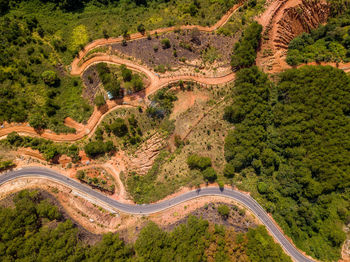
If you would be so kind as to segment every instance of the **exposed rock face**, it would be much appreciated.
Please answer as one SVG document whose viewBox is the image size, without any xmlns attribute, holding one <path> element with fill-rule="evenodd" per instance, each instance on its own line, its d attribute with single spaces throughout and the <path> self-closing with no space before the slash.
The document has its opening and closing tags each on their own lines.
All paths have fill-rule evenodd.
<svg viewBox="0 0 350 262">
<path fill-rule="evenodd" d="M 294 7 L 286 8 L 284 11 L 282 19 L 278 21 L 277 26 L 278 26 L 276 38 L 273 40 L 277 48 L 287 49 L 289 44 L 292 39 L 304 32 L 309 32 L 313 29 L 317 27 L 321 24 L 326 22 L 329 16 L 330 12 L 330 6 L 328 3 L 319 1 L 311 1 L 303 0 L 302 3 Z"/>
<path fill-rule="evenodd" d="M 154 134 L 154 135 L 141 145 L 139 149 L 135 152 L 135 156 L 130 158 L 130 160 L 128 164 L 128 171 L 131 172 L 135 172 L 140 175 L 143 175 L 147 173 L 150 168 L 151 170 L 152 164 L 153 166 L 154 161 L 159 154 L 161 150 L 162 149 L 166 146 L 166 142 L 159 133 Z"/>
<path fill-rule="evenodd" d="M 289 43 L 294 38 L 304 32 L 309 32 L 320 24 L 327 22 L 330 12 L 330 5 L 324 0 L 273 0 L 270 2 L 268 1 L 266 11 L 261 16 L 257 18 L 258 22 L 263 25 L 264 29 L 260 50 L 257 55 L 256 63 L 263 71 L 273 73 L 280 72 L 291 67 L 285 62 L 285 60 Z"/>
</svg>

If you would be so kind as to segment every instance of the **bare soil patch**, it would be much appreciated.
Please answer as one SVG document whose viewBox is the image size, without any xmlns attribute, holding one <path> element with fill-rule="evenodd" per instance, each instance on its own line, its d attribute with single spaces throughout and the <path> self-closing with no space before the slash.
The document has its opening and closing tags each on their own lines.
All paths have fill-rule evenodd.
<svg viewBox="0 0 350 262">
<path fill-rule="evenodd" d="M 91 66 L 85 70 L 81 76 L 85 88 L 83 90 L 83 98 L 87 100 L 92 106 L 96 95 L 100 89 L 100 86 L 101 82 L 99 78 L 98 73 L 94 66 Z"/>
<path fill-rule="evenodd" d="M 264 26 L 261 46 L 257 56 L 256 64 L 265 71 L 271 73 L 281 72 L 281 71 L 290 67 L 285 60 L 289 44 L 292 39 L 304 32 L 309 32 L 310 30 L 327 21 L 330 10 L 330 5 L 323 1 L 290 0 L 278 0 L 274 1 L 268 1 L 266 11 L 256 20 Z"/>
<path fill-rule="evenodd" d="M 180 115 L 185 112 L 196 104 L 202 104 L 206 102 L 209 98 L 208 94 L 204 93 L 206 92 L 201 92 L 196 89 L 193 91 L 189 91 L 181 92 L 181 91 L 177 93 L 178 100 L 174 102 L 174 107 L 172 112 L 170 116 L 170 119 L 175 119 Z"/>
<path fill-rule="evenodd" d="M 257 226 L 255 222 L 245 215 L 245 212 L 240 209 L 235 205 L 222 202 L 216 202 L 212 203 L 206 204 L 192 212 L 186 217 L 179 220 L 175 223 L 165 227 L 166 230 L 170 231 L 174 229 L 178 225 L 186 223 L 189 216 L 190 215 L 209 221 L 210 223 L 222 225 L 229 227 L 233 229 L 237 232 L 247 232 L 249 228 Z M 230 215 L 226 218 L 225 218 L 218 213 L 218 207 L 221 205 L 225 205 L 229 207 L 230 211 Z"/>
<path fill-rule="evenodd" d="M 225 66 L 229 65 L 233 46 L 237 39 L 234 37 L 219 35 L 214 34 L 216 33 L 197 32 L 190 30 L 178 30 L 180 31 L 166 33 L 157 37 L 153 37 L 149 40 L 145 38 L 128 42 L 126 46 L 124 46 L 120 43 L 113 44 L 112 49 L 140 60 L 148 66 L 153 68 L 153 67 L 161 65 L 172 67 L 179 67 L 184 65 L 189 66 L 198 67 L 201 69 L 205 67 L 205 62 L 210 65 L 209 61 L 204 61 L 203 59 L 202 53 L 209 49 L 216 49 L 217 55 L 213 55 L 216 59 L 217 62 L 216 67 Z M 168 38 L 172 47 L 164 49 L 161 42 L 163 38 Z M 176 55 L 173 53 L 176 49 Z M 186 63 L 183 62 L 185 57 Z"/>
<path fill-rule="evenodd" d="M 89 167 L 87 168 L 81 169 L 77 171 L 77 178 L 79 173 L 79 172 L 83 174 L 82 177 L 79 177 L 79 180 L 93 188 L 108 194 L 114 194 L 115 192 L 116 184 L 114 179 L 112 175 L 102 168 L 98 167 Z"/>
</svg>

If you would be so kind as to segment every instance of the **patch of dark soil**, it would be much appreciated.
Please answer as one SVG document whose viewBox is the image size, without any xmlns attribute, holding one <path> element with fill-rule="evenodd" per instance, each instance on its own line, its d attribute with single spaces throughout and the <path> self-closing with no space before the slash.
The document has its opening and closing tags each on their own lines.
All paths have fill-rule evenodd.
<svg viewBox="0 0 350 262">
<path fill-rule="evenodd" d="M 220 65 L 225 66 L 229 64 L 232 51 L 234 45 L 237 40 L 237 37 L 224 36 L 213 33 L 207 33 L 194 30 L 182 30 L 178 32 L 172 32 L 166 33 L 158 37 L 153 36 L 150 40 L 146 38 L 129 42 L 124 46 L 120 43 L 112 44 L 112 50 L 117 51 L 141 60 L 150 67 L 154 67 L 160 65 L 164 65 L 172 67 L 183 65 L 182 57 L 186 59 L 186 61 L 197 60 L 202 60 L 201 57 L 202 52 L 211 47 L 216 49 L 218 54 L 216 60 Z M 171 47 L 163 50 L 161 41 L 165 38 L 169 38 Z"/>
<path fill-rule="evenodd" d="M 77 222 L 68 215 L 68 214 L 57 199 L 50 193 L 44 190 L 38 189 L 35 190 L 39 192 L 39 200 L 47 199 L 50 203 L 58 207 L 59 211 L 63 216 L 63 220 L 67 220 L 68 219 L 72 221 L 75 226 L 77 226 L 78 230 L 78 236 L 80 240 L 89 245 L 93 245 L 101 240 L 102 240 L 102 235 L 94 234 L 88 231 L 84 228 Z M 13 208 L 15 207 L 13 199 L 16 194 L 17 193 L 14 193 L 1 200 L 0 201 L 0 206 L 9 208 Z M 45 224 L 51 228 L 53 228 L 58 224 L 57 221 L 53 221 L 48 224 Z"/>
<path fill-rule="evenodd" d="M 188 216 L 180 220 L 175 223 L 163 228 L 167 231 L 171 231 L 178 225 L 186 223 L 190 215 L 206 220 L 211 223 L 221 225 L 232 228 L 237 232 L 247 232 L 249 228 L 258 226 L 254 222 L 250 220 L 246 217 L 244 212 L 237 207 L 237 206 L 219 202 L 217 203 L 211 203 L 201 208 L 197 209 Z M 230 215 L 226 218 L 225 218 L 219 214 L 218 209 L 219 205 L 225 205 L 229 207 L 230 211 Z"/>
<path fill-rule="evenodd" d="M 93 105 L 95 96 L 99 89 L 100 85 L 100 81 L 97 70 L 96 70 L 94 66 L 92 66 L 87 69 L 86 69 L 82 75 L 82 80 L 85 88 L 83 90 L 83 98 L 85 98 L 92 105 Z"/>
<path fill-rule="evenodd" d="M 58 72 L 59 76 L 63 77 L 63 76 L 67 75 L 67 73 L 64 67 L 61 63 L 57 63 L 55 66 L 55 67 Z"/>
</svg>

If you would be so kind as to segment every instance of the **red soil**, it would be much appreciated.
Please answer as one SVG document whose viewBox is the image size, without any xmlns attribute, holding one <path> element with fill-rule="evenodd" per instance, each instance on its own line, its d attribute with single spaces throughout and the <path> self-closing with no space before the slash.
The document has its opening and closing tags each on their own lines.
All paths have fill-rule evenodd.
<svg viewBox="0 0 350 262">
<path fill-rule="evenodd" d="M 272 73 L 280 72 L 291 67 L 285 61 L 289 42 L 295 37 L 303 32 L 307 32 L 321 24 L 326 22 L 330 11 L 329 5 L 323 1 L 308 2 L 304 0 L 278 0 L 271 3 L 266 10 L 257 20 L 261 24 L 263 25 L 263 38 L 260 50 L 257 55 L 256 64 L 265 71 Z"/>
</svg>

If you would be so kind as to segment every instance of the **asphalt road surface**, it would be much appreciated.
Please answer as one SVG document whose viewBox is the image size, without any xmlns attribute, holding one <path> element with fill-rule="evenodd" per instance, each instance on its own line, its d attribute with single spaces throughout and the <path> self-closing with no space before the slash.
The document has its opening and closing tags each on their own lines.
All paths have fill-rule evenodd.
<svg viewBox="0 0 350 262">
<path fill-rule="evenodd" d="M 9 172 L 3 175 L 0 175 L 0 185 L 15 179 L 28 177 L 43 178 L 53 180 L 66 185 L 71 188 L 88 196 L 106 205 L 126 213 L 148 215 L 169 208 L 183 202 L 202 196 L 222 196 L 230 198 L 242 204 L 253 212 L 267 228 L 267 229 L 281 245 L 286 252 L 291 256 L 294 261 L 306 262 L 314 261 L 304 255 L 294 247 L 290 241 L 286 238 L 263 209 L 253 198 L 248 195 L 232 189 L 220 189 L 217 187 L 207 187 L 191 191 L 178 196 L 171 199 L 152 204 L 139 205 L 127 204 L 121 203 L 106 196 L 96 191 L 85 185 L 49 169 L 36 167 L 28 167 L 18 170 Z"/>
</svg>

